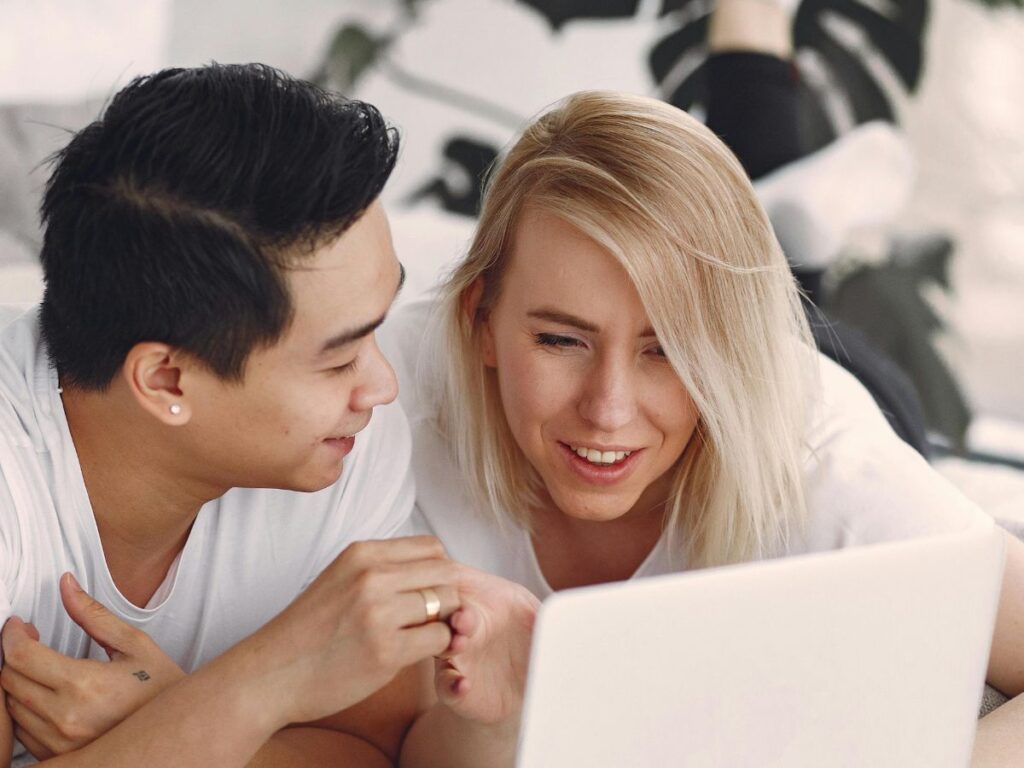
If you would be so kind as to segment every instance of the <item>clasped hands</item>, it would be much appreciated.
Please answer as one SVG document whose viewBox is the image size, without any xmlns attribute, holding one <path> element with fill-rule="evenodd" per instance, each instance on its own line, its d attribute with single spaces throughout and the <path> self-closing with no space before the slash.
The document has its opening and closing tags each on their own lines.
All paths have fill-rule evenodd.
<svg viewBox="0 0 1024 768">
<path fill-rule="evenodd" d="M 262 642 L 292 651 L 281 663 L 294 681 L 292 701 L 283 700 L 282 723 L 311 721 L 351 706 L 384 686 L 401 668 L 431 656 L 436 657 L 435 687 L 438 699 L 462 718 L 479 723 L 517 722 L 521 706 L 532 627 L 538 604 L 530 593 L 518 585 L 449 561 L 437 541 L 426 536 L 377 542 L 362 542 L 349 547 L 287 608 L 260 632 Z M 13 616 L 2 630 L 5 663 L 0 679 L 17 738 L 39 760 L 80 748 L 102 735 L 185 675 L 146 633 L 127 624 L 82 590 L 69 573 L 60 582 L 61 599 L 69 615 L 109 655 L 109 662 L 69 658 L 41 643 L 35 627 Z M 430 586 L 441 600 L 441 622 L 424 623 L 423 597 L 416 590 Z M 348 686 L 330 685 L 329 679 L 349 681 Z"/>
</svg>

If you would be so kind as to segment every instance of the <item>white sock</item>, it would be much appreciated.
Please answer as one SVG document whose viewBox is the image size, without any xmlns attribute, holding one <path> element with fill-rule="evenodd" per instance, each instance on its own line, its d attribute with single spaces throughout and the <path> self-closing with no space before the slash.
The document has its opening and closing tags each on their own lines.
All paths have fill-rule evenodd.
<svg viewBox="0 0 1024 768">
<path fill-rule="evenodd" d="M 906 140 L 894 126 L 881 120 L 858 126 L 821 150 L 787 165 L 760 179 L 753 185 L 768 214 L 779 240 L 791 263 L 810 269 L 824 269 L 836 256 L 852 232 L 859 229 L 878 226 L 893 220 L 908 200 L 914 177 L 913 158 Z"/>
</svg>

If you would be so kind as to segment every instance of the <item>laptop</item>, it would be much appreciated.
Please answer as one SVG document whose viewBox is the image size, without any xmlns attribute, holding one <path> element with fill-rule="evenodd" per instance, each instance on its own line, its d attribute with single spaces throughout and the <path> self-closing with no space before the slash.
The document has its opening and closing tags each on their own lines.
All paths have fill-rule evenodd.
<svg viewBox="0 0 1024 768">
<path fill-rule="evenodd" d="M 966 532 L 564 591 L 546 600 L 539 614 L 531 655 L 517 765 L 521 768 L 615 768 L 821 766 L 962 768 L 968 764 L 981 700 L 1003 569 L 1004 540 L 998 527 L 983 525 Z"/>
</svg>

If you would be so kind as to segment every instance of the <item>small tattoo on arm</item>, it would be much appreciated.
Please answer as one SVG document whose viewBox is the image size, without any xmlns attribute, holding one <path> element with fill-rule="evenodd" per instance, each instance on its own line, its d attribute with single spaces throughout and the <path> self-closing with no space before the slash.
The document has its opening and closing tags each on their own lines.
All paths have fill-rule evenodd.
<svg viewBox="0 0 1024 768">
<path fill-rule="evenodd" d="M 133 672 L 132 675 L 137 678 L 140 682 L 144 682 L 150 680 L 151 676 L 144 670 L 138 670 L 140 671 Z"/>
</svg>

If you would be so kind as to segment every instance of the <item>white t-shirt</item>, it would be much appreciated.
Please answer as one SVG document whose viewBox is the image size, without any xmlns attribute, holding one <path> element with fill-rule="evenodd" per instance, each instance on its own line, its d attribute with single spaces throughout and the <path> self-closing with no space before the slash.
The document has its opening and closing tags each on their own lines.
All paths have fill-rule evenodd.
<svg viewBox="0 0 1024 768">
<path fill-rule="evenodd" d="M 120 595 L 107 569 L 95 522 L 57 388 L 57 378 L 39 338 L 37 311 L 33 309 L 16 320 L 0 309 L 0 626 L 12 613 L 36 625 L 45 644 L 70 657 L 106 659 L 106 655 L 68 618 L 59 596 L 58 578 L 70 570 L 88 592 L 128 623 L 148 633 L 184 670 L 191 671 L 229 648 L 280 612 L 352 541 L 391 537 L 405 524 L 412 508 L 414 491 L 409 467 L 410 441 L 406 420 L 397 404 L 376 408 L 369 426 L 360 435 L 337 483 L 316 493 L 236 488 L 202 507 L 181 553 L 147 607 L 139 608 Z"/>
<path fill-rule="evenodd" d="M 822 387 L 818 400 L 808 405 L 813 410 L 803 471 L 809 514 L 805 535 L 781 555 L 793 555 L 957 530 L 974 525 L 990 525 L 992 521 L 894 433 L 869 394 L 851 374 L 819 354 Z M 429 533 L 442 540 L 451 558 L 520 583 L 542 599 L 553 592 L 540 570 L 528 532 L 511 520 L 503 527 L 473 505 L 446 443 L 437 428 L 436 366 L 441 363 L 435 339 L 423 337 L 423 328 L 429 328 L 430 301 L 422 301 L 406 306 L 392 316 L 380 343 L 398 373 L 401 400 L 413 434 L 413 467 L 417 488 L 416 505 L 408 532 Z M 672 573 L 687 568 L 680 554 L 671 552 L 663 535 L 632 578 Z"/>
</svg>

